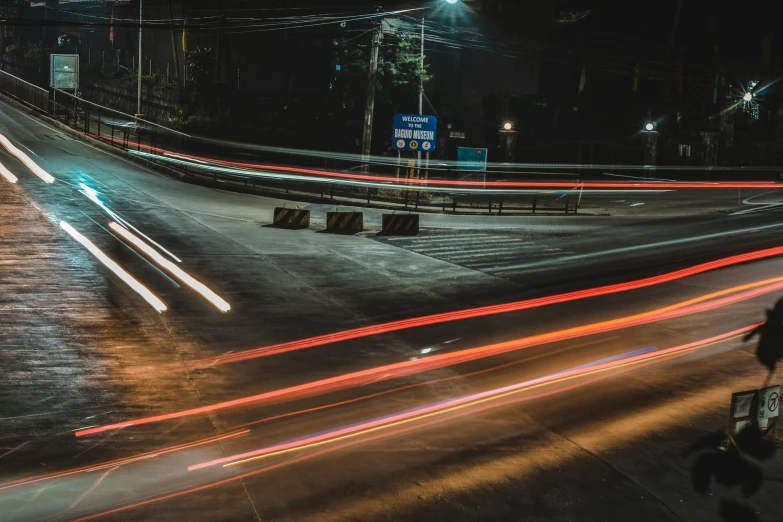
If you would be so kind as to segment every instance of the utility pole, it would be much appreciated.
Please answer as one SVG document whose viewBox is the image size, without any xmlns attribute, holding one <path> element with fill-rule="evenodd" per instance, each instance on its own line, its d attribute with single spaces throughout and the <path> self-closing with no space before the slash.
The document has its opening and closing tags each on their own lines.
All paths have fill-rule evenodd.
<svg viewBox="0 0 783 522">
<path fill-rule="evenodd" d="M 143 0 L 139 0 L 139 32 L 138 39 L 139 43 L 138 54 L 138 75 L 137 92 L 138 96 L 137 103 L 137 117 L 141 117 L 142 99 L 142 71 L 143 67 L 142 54 L 142 22 L 143 24 L 142 14 Z"/>
<path fill-rule="evenodd" d="M 173 21 L 174 19 L 172 7 L 172 0 L 168 0 L 168 12 L 170 23 L 170 33 L 173 57 L 174 65 L 175 77 L 177 76 L 180 70 L 179 63 L 179 54 L 176 43 L 174 25 Z M 167 83 L 169 80 L 169 70 L 167 64 Z"/>
<path fill-rule="evenodd" d="M 424 30 L 425 32 L 425 19 L 423 14 L 422 16 L 421 25 L 420 60 L 420 65 L 421 71 L 420 71 L 419 94 L 419 115 L 423 115 L 423 104 L 424 82 L 424 78 L 423 74 L 425 63 L 424 45 L 425 37 Z"/>
<path fill-rule="evenodd" d="M 364 123 L 364 127 L 362 145 L 362 171 L 366 173 L 369 169 L 369 161 L 371 150 L 373 119 L 379 58 L 380 45 L 382 34 L 382 19 L 381 19 L 373 36 L 368 76 L 367 92 Z"/>
<path fill-rule="evenodd" d="M 420 74 L 419 91 L 419 115 L 423 115 L 423 105 L 424 83 L 424 70 L 425 60 L 424 47 L 425 37 L 424 33 L 425 29 L 425 19 L 424 14 L 422 14 L 421 25 L 420 59 L 420 69 L 419 76 Z M 417 162 L 419 177 L 421 177 L 422 157 L 422 153 L 420 149 L 417 153 Z"/>
</svg>

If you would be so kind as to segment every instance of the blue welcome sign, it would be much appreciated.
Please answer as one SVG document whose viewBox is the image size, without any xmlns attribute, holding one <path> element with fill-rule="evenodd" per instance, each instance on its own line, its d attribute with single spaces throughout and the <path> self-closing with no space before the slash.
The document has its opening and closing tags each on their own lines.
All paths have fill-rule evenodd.
<svg viewBox="0 0 783 522">
<path fill-rule="evenodd" d="M 422 152 L 431 152 L 436 149 L 437 127 L 438 120 L 435 116 L 427 115 L 420 115 L 398 114 L 394 116 L 393 126 L 392 147 L 396 150 L 400 150 Z"/>
</svg>

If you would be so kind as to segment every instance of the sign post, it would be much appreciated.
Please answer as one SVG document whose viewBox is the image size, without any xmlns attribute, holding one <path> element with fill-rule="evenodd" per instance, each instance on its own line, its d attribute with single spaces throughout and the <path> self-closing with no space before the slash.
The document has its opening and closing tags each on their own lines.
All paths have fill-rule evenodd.
<svg viewBox="0 0 783 522">
<path fill-rule="evenodd" d="M 758 415 L 759 424 L 761 428 L 766 428 L 768 425 L 771 419 L 776 419 L 779 413 L 780 391 L 780 386 L 776 385 L 759 390 Z"/>
<path fill-rule="evenodd" d="M 436 149 L 437 137 L 437 127 L 438 121 L 435 116 L 425 115 L 395 114 L 393 122 L 392 149 L 399 151 L 403 151 L 424 152 L 428 154 Z"/>
<path fill-rule="evenodd" d="M 52 54 L 50 57 L 50 87 L 55 89 L 66 90 L 78 90 L 79 86 L 79 54 Z"/>
<path fill-rule="evenodd" d="M 729 436 L 732 437 L 741 431 L 753 422 L 753 405 L 756 398 L 757 390 L 749 390 L 747 391 L 732 393 L 731 402 L 728 431 Z"/>
<path fill-rule="evenodd" d="M 486 173 L 487 167 L 488 149 L 484 148 L 478 148 L 458 147 L 457 166 L 457 171 L 478 172 L 483 172 L 483 181 L 486 182 Z"/>
<path fill-rule="evenodd" d="M 729 442 L 733 442 L 733 437 L 749 425 L 756 423 L 759 429 L 774 442 L 781 443 L 777 438 L 779 412 L 780 408 L 780 384 L 759 390 L 750 390 L 732 394 L 728 430 Z"/>
<path fill-rule="evenodd" d="M 79 87 L 79 54 L 50 54 L 50 86 L 53 90 L 53 94 L 54 114 L 57 115 L 56 90 L 70 90 L 77 91 Z"/>
</svg>

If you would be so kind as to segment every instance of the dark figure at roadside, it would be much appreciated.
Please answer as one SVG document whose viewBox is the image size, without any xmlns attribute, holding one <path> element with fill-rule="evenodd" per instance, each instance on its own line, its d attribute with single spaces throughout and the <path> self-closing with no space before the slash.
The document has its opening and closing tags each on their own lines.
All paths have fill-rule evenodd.
<svg viewBox="0 0 783 522">
<path fill-rule="evenodd" d="M 783 299 L 780 299 L 772 310 L 767 310 L 767 318 L 765 322 L 747 334 L 743 340 L 746 342 L 757 335 L 759 336 L 759 341 L 757 347 L 757 360 L 769 369 L 770 373 L 774 372 L 777 361 L 783 357 Z"/>
</svg>

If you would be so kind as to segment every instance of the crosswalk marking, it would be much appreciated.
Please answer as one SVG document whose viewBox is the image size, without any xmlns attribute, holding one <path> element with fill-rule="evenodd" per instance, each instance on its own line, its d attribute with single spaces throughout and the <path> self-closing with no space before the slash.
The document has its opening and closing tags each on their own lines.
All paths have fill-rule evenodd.
<svg viewBox="0 0 783 522">
<path fill-rule="evenodd" d="M 512 239 L 507 236 L 485 235 L 480 236 L 460 236 L 448 239 L 437 239 L 433 240 L 425 239 L 413 239 L 410 241 L 414 244 L 440 244 L 459 243 L 467 241 L 475 241 L 479 240 L 483 241 L 500 240 L 505 240 Z"/>
<path fill-rule="evenodd" d="M 515 263 L 518 261 L 518 257 L 513 258 L 511 257 L 504 257 L 504 258 L 493 260 L 483 260 L 467 263 L 465 265 L 475 269 L 501 268 L 504 266 L 503 262 L 510 263 Z M 562 254 L 566 254 L 569 252 L 546 252 L 527 257 L 535 257 L 535 259 L 551 258 Z"/>
<path fill-rule="evenodd" d="M 482 246 L 474 246 L 467 248 L 460 246 L 430 248 L 426 248 L 422 246 L 413 246 L 409 249 L 418 252 L 424 252 L 435 253 L 442 252 L 446 253 L 452 251 L 458 251 L 463 252 L 468 251 L 485 250 L 491 247 L 489 244 L 482 249 L 483 243 Z M 509 247 L 513 246 L 518 247 L 535 244 L 532 242 L 524 242 L 522 243 L 501 243 L 495 246 L 495 248 L 499 248 L 507 246 Z"/>
<path fill-rule="evenodd" d="M 456 260 L 468 259 L 480 257 L 498 256 L 499 255 L 506 256 L 510 255 L 507 253 L 516 253 L 520 255 L 527 254 L 521 251 L 516 251 L 507 249 L 503 251 L 492 251 L 479 253 L 469 254 L 462 254 L 454 256 L 444 256 L 444 259 L 451 261 Z"/>
<path fill-rule="evenodd" d="M 411 238 L 400 237 L 379 239 L 397 247 L 446 262 L 481 271 L 495 271 L 505 266 L 514 266 L 523 261 L 527 262 L 538 259 L 544 260 L 559 256 L 573 255 L 574 253 L 552 245 L 557 240 L 535 241 L 526 235 L 489 233 L 471 233 L 467 234 L 422 236 Z"/>
<path fill-rule="evenodd" d="M 485 234 L 469 234 L 455 235 L 452 234 L 448 235 L 442 235 L 420 236 L 420 238 L 414 239 L 407 237 L 389 237 L 385 240 L 392 241 L 425 241 L 440 240 L 445 239 L 456 240 L 462 238 L 489 237 Z M 489 236 L 490 237 L 502 237 L 500 236 Z"/>
</svg>

